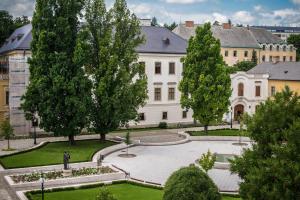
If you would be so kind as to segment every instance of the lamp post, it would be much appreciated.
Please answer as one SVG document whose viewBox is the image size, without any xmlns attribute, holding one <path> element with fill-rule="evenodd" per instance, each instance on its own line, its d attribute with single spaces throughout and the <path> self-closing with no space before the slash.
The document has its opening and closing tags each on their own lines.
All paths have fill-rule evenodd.
<svg viewBox="0 0 300 200">
<path fill-rule="evenodd" d="M 232 116 L 233 118 L 232 114 L 233 116 L 233 109 L 231 105 L 231 114 L 230 121 L 231 119 L 230 126 L 231 130 L 233 127 L 233 121 Z"/>
<path fill-rule="evenodd" d="M 44 200 L 44 176 L 42 171 L 41 174 L 41 186 L 42 196 L 42 200 Z"/>
</svg>

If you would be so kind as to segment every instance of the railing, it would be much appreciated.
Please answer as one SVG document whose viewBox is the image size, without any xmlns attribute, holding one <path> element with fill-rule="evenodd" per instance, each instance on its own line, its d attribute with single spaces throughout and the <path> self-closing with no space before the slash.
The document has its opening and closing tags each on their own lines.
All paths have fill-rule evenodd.
<svg viewBox="0 0 300 200">
<path fill-rule="evenodd" d="M 9 80 L 9 75 L 7 74 L 0 74 L 0 80 Z"/>
</svg>

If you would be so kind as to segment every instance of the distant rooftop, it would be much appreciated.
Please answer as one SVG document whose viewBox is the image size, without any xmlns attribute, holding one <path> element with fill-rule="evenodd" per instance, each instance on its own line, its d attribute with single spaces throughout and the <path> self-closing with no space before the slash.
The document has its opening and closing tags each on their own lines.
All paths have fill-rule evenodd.
<svg viewBox="0 0 300 200">
<path fill-rule="evenodd" d="M 15 30 L 11 36 L 7 39 L 6 40 L 4 44 L 0 49 L 0 54 L 15 50 L 29 50 L 30 48 L 30 44 L 32 40 L 32 33 L 31 35 L 32 25 L 30 24 L 23 26 Z"/>
<path fill-rule="evenodd" d="M 151 53 L 174 54 L 185 54 L 187 46 L 187 41 L 182 38 L 169 30 L 163 27 L 145 26 L 141 26 L 141 30 L 143 35 L 145 35 L 146 41 L 145 43 L 141 45 L 137 48 L 137 52 L 142 53 Z M 31 35 L 32 25 L 30 24 L 22 27 L 14 31 L 14 33 L 8 38 L 6 43 L 0 48 L 0 55 L 7 52 L 17 50 L 30 50 L 30 44 L 32 40 L 32 33 Z"/>
<path fill-rule="evenodd" d="M 268 78 L 271 80 L 285 80 L 296 81 L 300 81 L 300 62 L 282 62 L 274 63 L 270 62 L 266 62 L 258 65 L 252 69 L 247 72 L 249 74 L 269 74 L 270 77 Z"/>
<path fill-rule="evenodd" d="M 272 32 L 285 33 L 300 33 L 300 27 L 296 27 L 280 26 L 252 26 L 258 28 L 262 28 Z"/>
</svg>

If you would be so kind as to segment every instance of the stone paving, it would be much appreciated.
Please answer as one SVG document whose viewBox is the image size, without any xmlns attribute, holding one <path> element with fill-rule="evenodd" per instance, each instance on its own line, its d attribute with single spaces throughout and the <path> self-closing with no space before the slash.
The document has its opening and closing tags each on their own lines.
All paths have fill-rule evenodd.
<svg viewBox="0 0 300 200">
<path fill-rule="evenodd" d="M 205 153 L 209 150 L 214 153 L 231 154 L 240 155 L 244 147 L 232 145 L 233 141 L 194 141 L 184 144 L 169 146 L 137 146 L 129 149 L 129 153 L 137 155 L 137 157 L 131 158 L 122 158 L 118 156 L 122 152 L 116 152 L 106 157 L 105 162 L 107 164 L 112 164 L 130 173 L 133 178 L 161 184 L 164 184 L 170 175 L 175 171 L 183 167 L 193 163 L 204 153 Z M 238 184 L 240 180 L 237 175 L 232 175 L 229 170 L 213 169 L 209 174 L 221 191 L 238 191 Z"/>
</svg>

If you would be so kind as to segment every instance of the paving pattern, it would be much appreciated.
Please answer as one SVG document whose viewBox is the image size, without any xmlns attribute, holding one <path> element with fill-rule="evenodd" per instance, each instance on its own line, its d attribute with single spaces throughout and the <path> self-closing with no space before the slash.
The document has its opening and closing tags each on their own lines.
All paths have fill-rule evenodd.
<svg viewBox="0 0 300 200">
<path fill-rule="evenodd" d="M 139 146 L 130 148 L 129 153 L 138 155 L 137 157 L 131 158 L 122 158 L 118 156 L 121 152 L 116 152 L 105 158 L 105 163 L 109 164 L 113 164 L 130 173 L 131 177 L 146 181 L 164 184 L 171 174 L 182 167 L 187 166 L 194 163 L 201 155 L 209 150 L 213 153 L 231 154 L 240 155 L 244 147 L 232 145 L 232 142 L 228 141 L 194 141 L 184 144 L 169 146 Z M 238 184 L 240 180 L 237 175 L 232 175 L 229 170 L 213 169 L 209 174 L 221 191 L 238 191 Z"/>
</svg>

